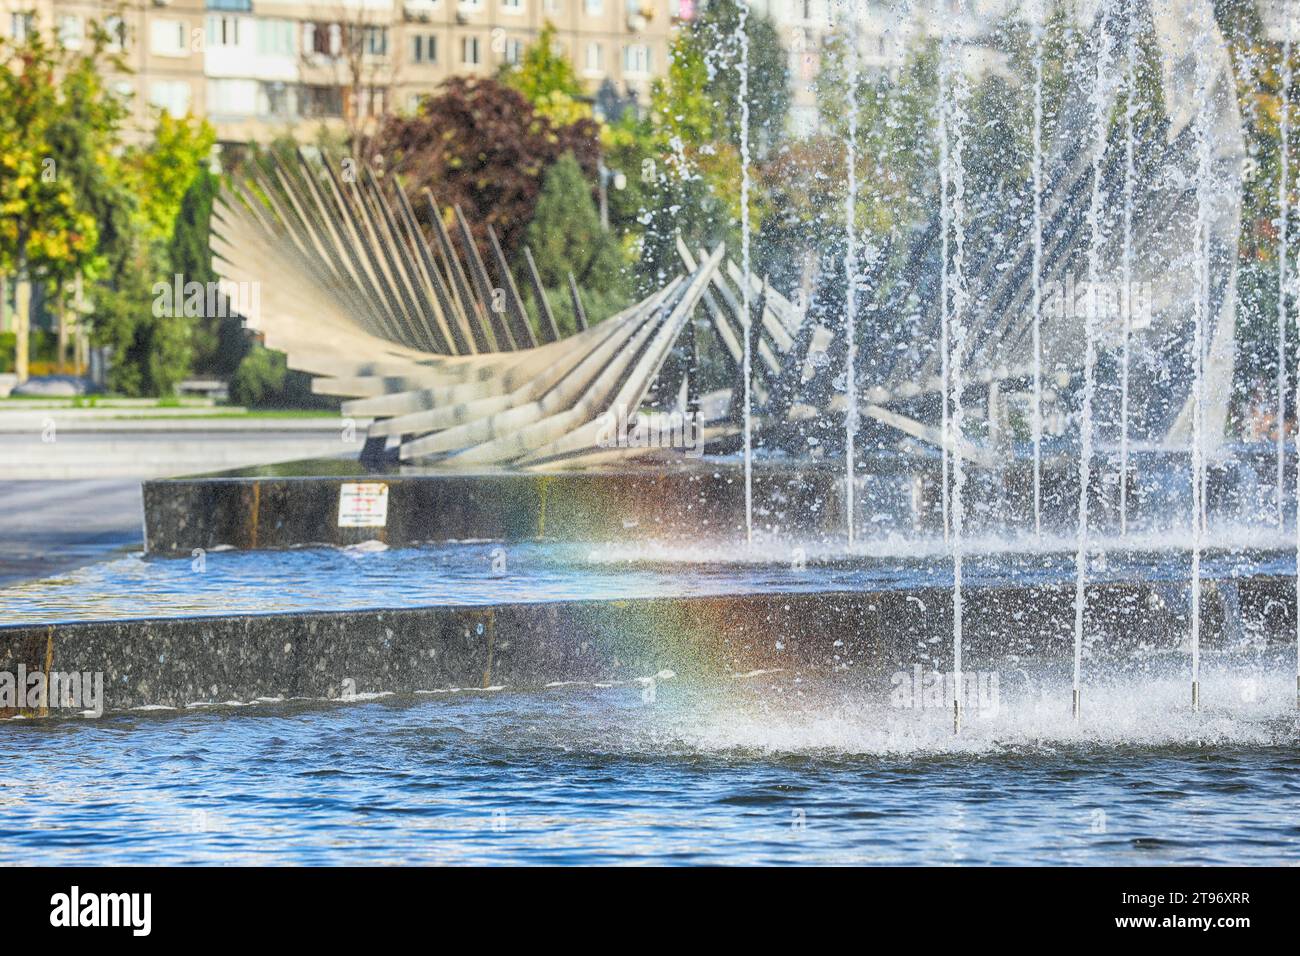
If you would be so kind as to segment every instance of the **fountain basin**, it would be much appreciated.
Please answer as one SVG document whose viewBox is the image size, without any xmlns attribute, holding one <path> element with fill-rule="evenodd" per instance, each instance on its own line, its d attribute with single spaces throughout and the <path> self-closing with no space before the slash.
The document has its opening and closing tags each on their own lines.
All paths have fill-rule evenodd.
<svg viewBox="0 0 1300 956">
<path fill-rule="evenodd" d="M 492 545 L 356 554 L 320 549 L 275 555 L 238 552 L 212 555 L 203 573 L 181 560 L 131 558 L 139 567 L 82 569 L 73 579 L 12 589 L 13 623 L 0 628 L 0 671 L 102 673 L 107 711 L 294 698 L 320 699 L 484 687 L 541 688 L 555 683 L 638 681 L 664 672 L 707 681 L 760 670 L 826 675 L 888 689 L 888 676 L 916 666 L 948 667 L 952 621 L 951 579 L 942 559 L 816 559 L 805 566 L 670 562 L 661 557 L 637 563 L 557 561 L 541 546 L 520 549 L 512 572 L 495 577 L 482 562 Z M 1050 667 L 1070 661 L 1074 595 L 1069 558 L 1059 551 L 1032 557 L 1006 555 L 971 561 L 964 596 L 966 665 L 970 670 L 1015 671 L 1031 660 Z M 1088 586 L 1088 668 L 1095 663 L 1143 668 L 1154 660 L 1182 662 L 1189 629 L 1185 554 L 1111 554 Z M 1294 639 L 1292 555 L 1225 551 L 1207 555 L 1202 644 L 1205 653 L 1257 653 Z M 295 581 L 315 580 L 326 566 L 335 585 L 285 600 Z M 407 568 L 404 582 L 389 571 Z"/>
</svg>

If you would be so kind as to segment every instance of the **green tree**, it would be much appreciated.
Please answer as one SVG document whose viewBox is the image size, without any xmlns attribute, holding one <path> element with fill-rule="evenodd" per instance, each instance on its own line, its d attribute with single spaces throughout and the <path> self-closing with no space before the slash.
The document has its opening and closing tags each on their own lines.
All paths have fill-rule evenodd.
<svg viewBox="0 0 1300 956">
<path fill-rule="evenodd" d="M 641 169 L 628 174 L 639 177 L 638 192 L 643 203 L 636 217 L 643 228 L 639 243 L 639 286 L 643 294 L 682 271 L 676 243 L 679 234 L 692 250 L 724 241 L 734 250 L 739 244 L 741 162 L 738 149 L 728 138 L 727 118 L 722 104 L 711 91 L 710 69 L 703 49 L 683 33 L 671 44 L 668 75 L 652 84 L 649 126 L 640 133 L 646 137 Z M 751 222 L 756 234 L 761 220 L 755 205 L 751 207 Z"/>
<path fill-rule="evenodd" d="M 520 92 L 532 105 L 535 111 L 557 125 L 564 126 L 592 116 L 590 104 L 584 101 L 584 91 L 570 60 L 557 49 L 555 26 L 547 20 L 537 38 L 526 49 L 519 65 L 502 64 L 498 79 L 505 85 Z"/>
<path fill-rule="evenodd" d="M 183 276 L 185 280 L 206 283 L 216 282 L 218 278 L 213 268 L 210 241 L 212 208 L 220 187 L 220 177 L 204 170 L 197 176 L 182 200 L 168 248 L 168 255 L 172 273 Z M 247 338 L 238 315 L 199 318 L 192 324 L 194 370 L 227 378 L 234 373 L 248 350 Z"/>
<path fill-rule="evenodd" d="M 700 58 L 708 74 L 708 83 L 703 87 L 712 101 L 714 114 L 721 127 L 720 133 L 734 146 L 739 147 L 741 114 L 739 107 L 740 77 L 738 67 L 741 51 L 739 39 L 741 4 L 736 0 L 710 0 L 684 33 L 685 42 Z M 773 148 L 784 138 L 790 103 L 788 59 L 772 21 L 750 9 L 747 16 L 744 34 L 748 42 L 748 64 L 749 142 L 756 155 Z"/>
<path fill-rule="evenodd" d="M 185 196 L 196 179 L 204 173 L 216 139 L 215 130 L 205 121 L 188 116 L 178 119 L 165 111 L 158 116 L 152 140 L 147 148 L 128 151 L 124 167 L 129 185 L 137 190 L 142 199 L 139 211 L 147 240 L 152 243 L 165 243 L 172 238 L 174 226 Z"/>
<path fill-rule="evenodd" d="M 543 283 L 549 287 L 563 287 L 570 272 L 583 287 L 608 292 L 620 284 L 622 263 L 617 241 L 602 227 L 591 193 L 591 185 L 583 176 L 580 166 L 571 154 L 566 153 L 555 162 L 546 173 L 534 216 L 525 233 L 525 240 L 533 254 Z"/>
<path fill-rule="evenodd" d="M 79 204 L 74 181 L 66 174 L 69 131 L 86 113 L 86 103 L 80 98 L 93 83 L 93 59 L 57 49 L 38 32 L 33 32 L 20 44 L 0 40 L 0 98 L 6 106 L 0 112 L 0 274 L 16 274 L 35 283 L 56 285 L 61 279 L 93 266 L 99 237 L 95 217 Z M 94 148 L 107 129 L 85 129 L 78 145 Z M 117 118 L 109 113 L 95 116 L 110 129 Z"/>
<path fill-rule="evenodd" d="M 154 300 L 154 282 L 172 283 L 175 275 L 171 244 L 175 237 L 176 221 L 190 187 L 205 171 L 214 135 L 207 123 L 187 117 L 179 119 L 161 114 L 149 145 L 125 151 L 119 173 L 130 189 L 141 198 L 132 215 L 134 229 L 123 257 L 125 267 L 104 277 L 94 290 L 95 309 L 91 316 L 97 343 L 113 348 L 108 380 L 112 390 L 131 395 L 169 395 L 188 372 L 193 352 L 195 318 L 185 316 L 176 302 L 169 311 Z"/>
</svg>

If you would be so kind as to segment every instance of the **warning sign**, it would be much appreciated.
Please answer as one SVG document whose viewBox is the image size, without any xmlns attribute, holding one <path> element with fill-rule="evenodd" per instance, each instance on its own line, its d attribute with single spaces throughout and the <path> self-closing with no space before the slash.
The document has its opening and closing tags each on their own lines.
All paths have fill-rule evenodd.
<svg viewBox="0 0 1300 956">
<path fill-rule="evenodd" d="M 345 483 L 341 485 L 339 502 L 338 527 L 382 527 L 386 525 L 388 501 L 388 487 L 385 483 L 371 482 L 369 483 Z"/>
</svg>

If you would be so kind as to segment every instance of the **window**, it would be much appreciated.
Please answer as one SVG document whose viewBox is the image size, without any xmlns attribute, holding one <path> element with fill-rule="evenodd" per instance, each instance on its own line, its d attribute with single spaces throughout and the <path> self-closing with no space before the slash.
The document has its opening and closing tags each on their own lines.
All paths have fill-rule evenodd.
<svg viewBox="0 0 1300 956">
<path fill-rule="evenodd" d="M 299 92 L 299 107 L 302 116 L 309 118 L 334 117 L 342 116 L 342 90 L 336 86 L 303 86 Z"/>
<path fill-rule="evenodd" d="M 387 50 L 388 28 L 384 26 L 365 26 L 363 37 L 363 49 L 366 54 L 376 57 L 386 56 Z"/>
<path fill-rule="evenodd" d="M 463 64 L 470 65 L 477 65 L 481 63 L 480 44 L 480 39 L 476 36 L 464 36 L 461 42 L 461 60 Z"/>
<path fill-rule="evenodd" d="M 373 117 L 385 115 L 386 91 L 383 87 L 365 87 L 350 99 L 357 116 L 364 117 L 368 116 Z"/>
<path fill-rule="evenodd" d="M 561 8 L 561 0 L 545 0 L 545 9 L 548 14 L 556 14 L 560 12 Z"/>
<path fill-rule="evenodd" d="M 108 49 L 112 51 L 119 51 L 125 49 L 127 41 L 127 27 L 121 16 L 111 15 L 104 19 L 104 29 L 108 37 Z"/>
<path fill-rule="evenodd" d="M 256 23 L 256 38 L 257 54 L 265 56 L 294 56 L 293 21 L 281 19 L 258 19 Z"/>
<path fill-rule="evenodd" d="M 206 9 L 213 10 L 232 12 L 252 12 L 252 0 L 206 0 Z"/>
<path fill-rule="evenodd" d="M 468 12 L 472 12 L 481 9 L 482 5 L 482 0 L 459 0 L 459 9 Z"/>
<path fill-rule="evenodd" d="M 76 15 L 61 15 L 58 20 L 57 31 L 58 40 L 65 49 L 77 50 L 82 46 L 85 34 L 84 23 L 81 17 Z"/>
<path fill-rule="evenodd" d="M 502 12 L 510 14 L 522 14 L 524 10 L 523 0 L 501 0 Z"/>
<path fill-rule="evenodd" d="M 150 21 L 150 49 L 153 54 L 171 57 L 181 57 L 188 56 L 188 31 L 184 21 L 159 18 Z"/>
<path fill-rule="evenodd" d="M 222 16 L 208 16 L 207 21 L 207 44 L 209 48 L 226 47 L 239 46 L 239 21 L 236 17 Z"/>
<path fill-rule="evenodd" d="M 588 15 L 596 16 L 603 13 L 603 0 L 584 0 L 584 12 Z"/>
<path fill-rule="evenodd" d="M 16 12 L 11 14 L 11 35 L 14 41 L 22 43 L 35 31 L 35 15 L 31 12 Z"/>
<path fill-rule="evenodd" d="M 437 45 L 438 36 L 431 34 L 415 34 L 412 38 L 412 62 L 419 64 L 424 63 L 432 64 L 437 62 L 438 43 Z"/>
<path fill-rule="evenodd" d="M 603 46 L 598 42 L 589 42 L 586 47 L 584 65 L 585 71 L 590 74 L 597 74 L 602 73 L 604 69 Z"/>
<path fill-rule="evenodd" d="M 191 89 L 189 83 L 182 81 L 156 81 L 151 83 L 149 93 L 150 104 L 169 113 L 174 117 L 181 117 L 190 111 Z"/>
<path fill-rule="evenodd" d="M 624 48 L 623 68 L 626 75 L 649 75 L 651 59 L 649 47 L 643 44 L 631 44 Z"/>
<path fill-rule="evenodd" d="M 283 82 L 262 82 L 258 104 L 258 115 L 273 118 L 292 118 L 296 112 L 294 92 L 294 88 Z"/>
<path fill-rule="evenodd" d="M 512 65 L 517 65 L 521 62 L 523 55 L 523 43 L 517 39 L 507 39 L 504 44 L 503 57 L 505 63 Z"/>
<path fill-rule="evenodd" d="M 305 23 L 302 28 L 303 32 L 302 46 L 304 54 L 331 57 L 338 57 L 342 47 L 342 30 L 338 24 L 316 23 Z"/>
<path fill-rule="evenodd" d="M 235 79 L 209 79 L 207 83 L 207 109 L 210 114 L 225 116 L 253 116 L 256 112 L 258 93 L 258 84 L 255 80 Z"/>
</svg>

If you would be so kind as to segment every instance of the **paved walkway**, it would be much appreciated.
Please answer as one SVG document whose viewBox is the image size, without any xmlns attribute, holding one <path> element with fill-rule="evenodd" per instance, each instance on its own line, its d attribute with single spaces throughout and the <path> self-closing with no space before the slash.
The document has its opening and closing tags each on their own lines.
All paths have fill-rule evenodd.
<svg viewBox="0 0 1300 956">
<path fill-rule="evenodd" d="M 104 558 L 116 550 L 141 549 L 143 517 L 139 480 L 56 480 L 24 481 L 7 480 L 0 482 L 0 587 L 17 581 L 47 576 Z M 3 618 L 4 598 L 0 590 L 0 622 Z"/>
</svg>

